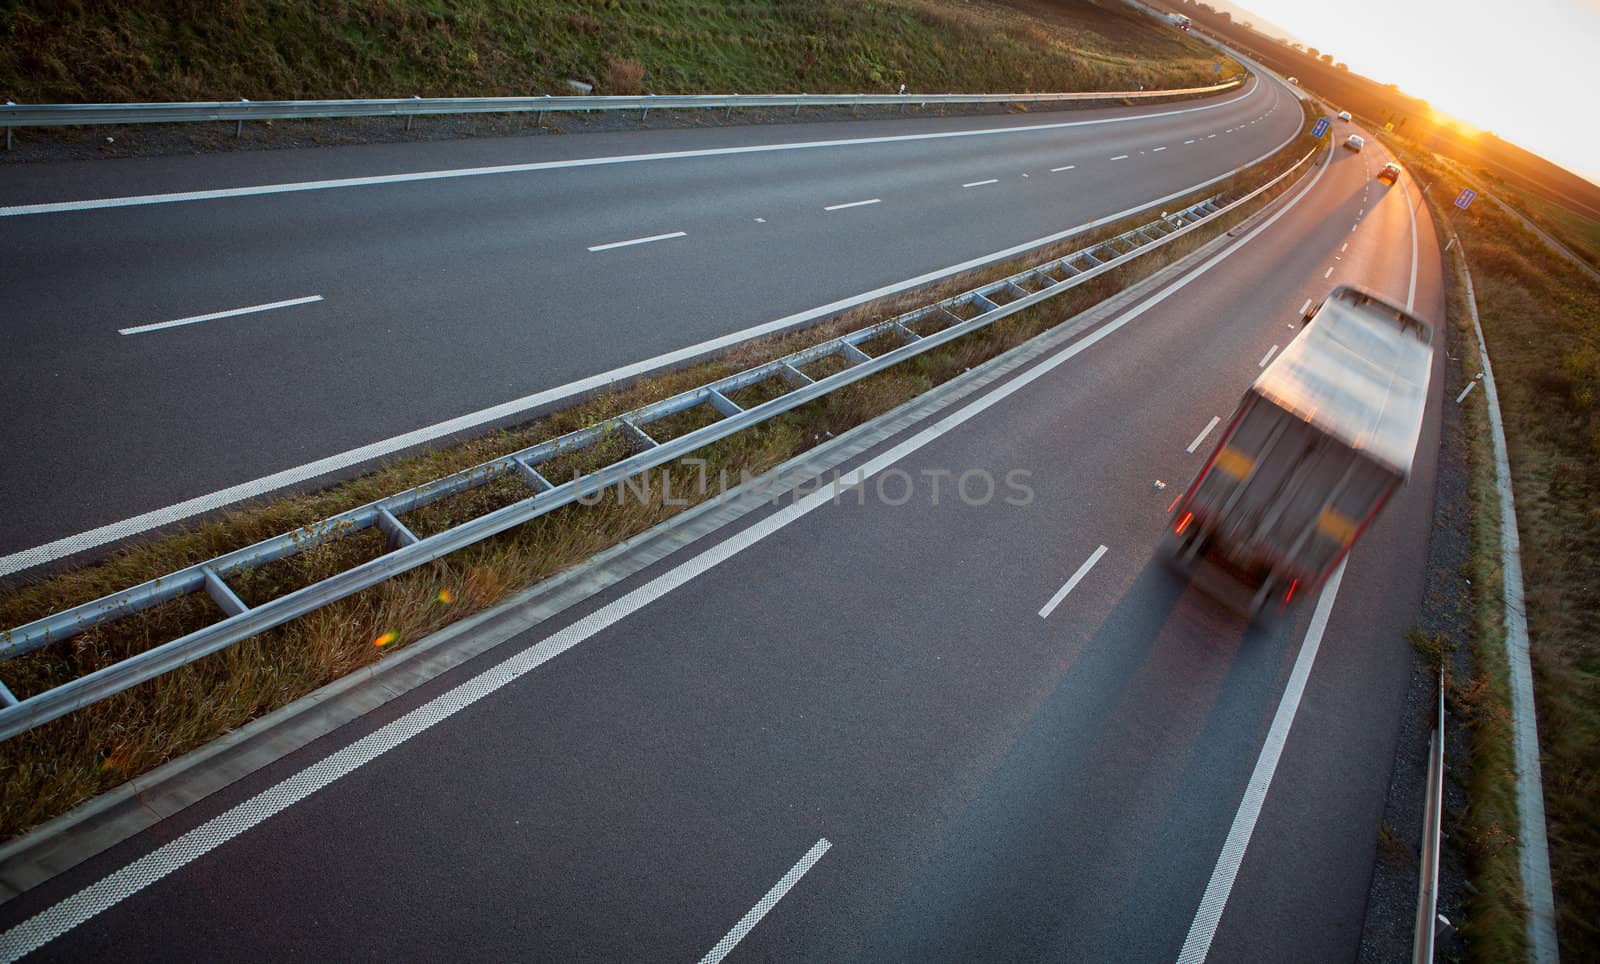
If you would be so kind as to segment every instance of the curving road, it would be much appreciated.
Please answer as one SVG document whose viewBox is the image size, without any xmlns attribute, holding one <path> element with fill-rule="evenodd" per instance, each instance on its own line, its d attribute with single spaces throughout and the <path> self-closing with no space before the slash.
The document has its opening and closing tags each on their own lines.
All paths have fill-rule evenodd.
<svg viewBox="0 0 1600 964">
<path fill-rule="evenodd" d="M 546 959 L 925 960 L 1348 961 L 1356 956 L 1410 657 L 1405 639 L 1420 602 L 1431 518 L 1445 352 L 1440 347 L 1415 473 L 1328 588 L 1273 626 L 1253 629 L 1170 577 L 1154 555 L 1170 501 L 1204 460 L 1206 425 L 1228 414 L 1265 359 L 1291 337 L 1303 305 L 1339 283 L 1359 283 L 1437 320 L 1443 315 L 1439 243 L 1409 177 L 1391 189 L 1373 180 L 1382 150 L 1335 153 L 1293 203 L 1194 267 L 1095 316 L 1089 327 L 1041 346 L 1031 362 L 935 402 L 843 466 L 866 473 L 867 499 L 816 497 L 752 512 L 534 629 L 0 907 L 0 950 L 42 944 L 41 959 L 428 958 Z M 977 470 L 999 479 L 1026 471 L 1027 504 L 931 497 L 930 480 Z"/>
<path fill-rule="evenodd" d="M 0 249 L 9 350 L 0 362 L 0 446 L 8 455 L 0 483 L 0 576 L 279 488 L 351 473 L 380 456 L 492 421 L 504 422 L 610 381 L 759 331 L 783 328 L 912 279 L 1082 225 L 1219 176 L 1284 144 L 1300 124 L 1296 101 L 1277 83 L 1251 87 L 1200 102 L 1006 117 L 929 118 L 340 148 L 18 167 L 0 185 Z M 305 191 L 307 181 L 344 183 Z"/>
</svg>

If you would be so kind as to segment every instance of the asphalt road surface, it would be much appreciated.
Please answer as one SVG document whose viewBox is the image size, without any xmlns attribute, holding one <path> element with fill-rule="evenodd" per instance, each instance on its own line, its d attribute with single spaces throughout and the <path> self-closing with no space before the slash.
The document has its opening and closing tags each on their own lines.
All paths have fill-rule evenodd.
<svg viewBox="0 0 1600 964">
<path fill-rule="evenodd" d="M 1340 282 L 1362 285 L 1436 320 L 1443 316 L 1439 244 L 1409 176 L 1393 188 L 1372 179 L 1386 157 L 1376 145 L 1359 155 L 1336 151 L 1303 198 L 1175 289 L 1161 289 L 1066 346 L 863 454 L 868 496 L 781 506 L 691 545 L 549 625 L 519 637 L 1 907 L 0 949 L 57 928 L 41 959 L 317 959 L 694 960 L 731 946 L 730 960 L 1176 960 L 1184 950 L 1219 961 L 1349 961 L 1356 955 L 1409 663 L 1406 637 L 1420 603 L 1433 498 L 1444 352 L 1440 349 L 1414 475 L 1354 550 L 1342 579 L 1271 625 L 1254 628 L 1170 576 L 1155 555 L 1171 504 L 1210 451 L 1195 439 L 1214 417 L 1226 418 L 1269 354 L 1292 338 L 1302 308 Z M 931 496 L 931 472 L 1025 479 L 1027 504 Z M 303 790 L 261 797 L 194 834 L 190 830 L 292 777 Z M 463 708 L 460 685 L 473 679 L 481 697 Z M 916 484 L 905 502 L 896 469 Z"/>
<path fill-rule="evenodd" d="M 1115 214 L 1224 174 L 1283 145 L 1301 123 L 1296 101 L 1278 83 L 1256 84 L 1203 101 L 1087 111 L 543 137 L 55 164 L 10 168 L 0 188 L 0 254 L 8 351 L 0 359 L 0 448 L 8 454 L 0 482 L 0 576 L 287 485 L 351 473 L 377 456 L 475 424 L 508 418 L 673 354 Z M 206 199 L 105 207 L 104 199 L 220 190 Z M 336 179 L 360 183 L 260 194 L 250 188 Z"/>
</svg>

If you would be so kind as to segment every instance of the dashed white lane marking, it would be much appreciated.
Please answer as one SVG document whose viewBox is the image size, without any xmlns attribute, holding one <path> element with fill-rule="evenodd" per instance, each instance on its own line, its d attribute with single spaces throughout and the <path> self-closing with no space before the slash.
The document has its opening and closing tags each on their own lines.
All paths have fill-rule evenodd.
<svg viewBox="0 0 1600 964">
<path fill-rule="evenodd" d="M 1477 385 L 1477 381 L 1471 381 L 1458 395 L 1455 401 L 1459 405 L 1466 397 Z"/>
<path fill-rule="evenodd" d="M 1199 433 L 1186 448 L 1187 454 L 1193 454 L 1199 446 L 1220 421 L 1220 417 L 1214 415 L 1203 429 Z"/>
<path fill-rule="evenodd" d="M 1258 367 L 1264 368 L 1268 362 L 1278 350 L 1278 345 L 1274 343 L 1264 355 L 1258 363 Z"/>
<path fill-rule="evenodd" d="M 0 217 L 18 216 L 309 191 L 585 167 L 758 153 L 897 143 L 926 140 L 1007 135 L 1146 120 L 1217 109 L 1253 95 L 1251 90 L 1227 101 L 1152 113 L 1079 121 L 1056 122 L 1024 126 L 800 142 L 751 145 L 629 155 L 619 155 L 459 169 L 450 169 L 158 194 L 4 206 L 0 206 Z"/>
<path fill-rule="evenodd" d="M 1312 299 L 1308 298 L 1303 305 L 1299 313 L 1303 316 L 1309 309 L 1312 303 Z"/>
<path fill-rule="evenodd" d="M 761 920 L 776 904 L 821 858 L 832 846 L 826 838 L 821 838 L 767 893 L 701 960 L 700 964 L 718 964 Z"/>
<path fill-rule="evenodd" d="M 277 309 L 322 301 L 323 297 L 319 294 L 265 304 L 239 308 L 144 325 L 118 329 L 118 333 L 124 336 L 165 329 L 196 324 L 208 321 Z"/>
<path fill-rule="evenodd" d="M 1209 134 L 1207 135 L 1207 139 L 1215 138 L 1218 135 L 1214 133 L 1213 134 Z"/>
<path fill-rule="evenodd" d="M 1125 154 L 1111 157 L 1110 160 L 1115 161 L 1124 159 L 1128 159 L 1130 155 Z"/>
<path fill-rule="evenodd" d="M 1330 266 L 1325 273 L 1324 276 L 1325 279 L 1329 278 L 1334 270 L 1332 266 Z"/>
<path fill-rule="evenodd" d="M 1343 253 L 1347 250 L 1348 246 L 1348 241 L 1342 244 L 1340 251 Z"/>
<path fill-rule="evenodd" d="M 966 183 L 961 186 L 964 188 L 969 188 L 994 184 L 998 182 L 997 178 L 990 179 Z"/>
<path fill-rule="evenodd" d="M 1353 224 L 1351 229 L 1351 233 L 1353 233 L 1358 229 L 1359 222 Z"/>
<path fill-rule="evenodd" d="M 1154 148 L 1152 152 L 1158 152 L 1165 151 L 1167 148 L 1164 146 Z"/>
<path fill-rule="evenodd" d="M 1187 145 L 1195 143 L 1195 139 L 1184 140 L 1183 144 Z"/>
<path fill-rule="evenodd" d="M 1050 169 L 1051 173 L 1061 172 L 1075 169 L 1076 165 L 1067 165 Z"/>
<path fill-rule="evenodd" d="M 588 247 L 589 252 L 598 252 L 687 236 L 685 231 L 677 231 L 657 235 L 607 243 Z"/>
<path fill-rule="evenodd" d="M 1107 551 L 1106 545 L 1100 545 L 1067 581 L 1050 599 L 1039 612 L 1040 618 L 1047 618 L 1097 563 Z"/>
<path fill-rule="evenodd" d="M 881 198 L 874 198 L 870 199 L 843 203 L 823 207 L 823 211 L 833 211 L 881 203 Z"/>
</svg>

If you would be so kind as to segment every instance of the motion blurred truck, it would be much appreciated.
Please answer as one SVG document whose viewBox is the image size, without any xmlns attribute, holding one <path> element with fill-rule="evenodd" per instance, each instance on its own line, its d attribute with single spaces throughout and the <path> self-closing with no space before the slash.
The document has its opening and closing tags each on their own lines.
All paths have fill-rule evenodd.
<svg viewBox="0 0 1600 964">
<path fill-rule="evenodd" d="M 1424 417 L 1433 355 L 1431 327 L 1404 309 L 1350 286 L 1340 286 L 1306 316 L 1303 329 L 1248 389 L 1210 458 L 1175 507 L 1168 548 L 1176 566 L 1209 593 L 1239 604 L 1253 617 L 1274 603 L 1282 610 L 1299 595 L 1315 590 L 1332 574 L 1396 489 L 1409 477 Z"/>
</svg>

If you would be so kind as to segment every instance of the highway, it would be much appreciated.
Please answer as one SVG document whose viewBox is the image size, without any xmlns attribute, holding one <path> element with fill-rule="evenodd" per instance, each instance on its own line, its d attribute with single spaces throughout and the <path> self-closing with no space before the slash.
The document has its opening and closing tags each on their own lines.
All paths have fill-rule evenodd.
<svg viewBox="0 0 1600 964">
<path fill-rule="evenodd" d="M 1338 150 L 1276 216 L 1015 369 L 880 440 L 845 465 L 865 476 L 866 499 L 818 494 L 750 513 L 562 614 L 1 906 L 0 950 L 34 946 L 42 960 L 310 958 L 656 959 L 913 960 L 1351 961 L 1356 955 L 1411 654 L 1405 639 L 1420 603 L 1431 522 L 1445 353 L 1440 342 L 1414 474 L 1329 585 L 1275 623 L 1253 627 L 1172 578 L 1156 554 L 1171 503 L 1209 454 L 1204 434 L 1292 335 L 1304 306 L 1340 283 L 1360 284 L 1435 320 L 1443 318 L 1440 245 L 1409 176 L 1391 188 L 1372 179 L 1387 157 L 1375 145 L 1360 155 Z M 933 498 L 928 480 L 974 472 L 1027 480 L 1028 500 Z M 916 484 L 911 499 L 883 482 L 898 470 Z"/>
<path fill-rule="evenodd" d="M 760 332 L 787 328 L 879 291 L 1186 190 L 1267 154 L 1290 139 L 1300 123 L 1296 101 L 1277 84 L 1255 85 L 1208 99 L 1157 106 L 956 118 L 918 116 L 864 121 L 366 146 L 9 167 L 0 188 L 0 249 L 10 350 L 0 362 L 1 442 L 9 461 L 0 483 L 0 575 L 27 569 L 277 489 L 347 476 L 387 454 L 492 423 L 506 423 L 621 378 Z M 106 206 L 134 196 L 152 203 Z"/>
</svg>

